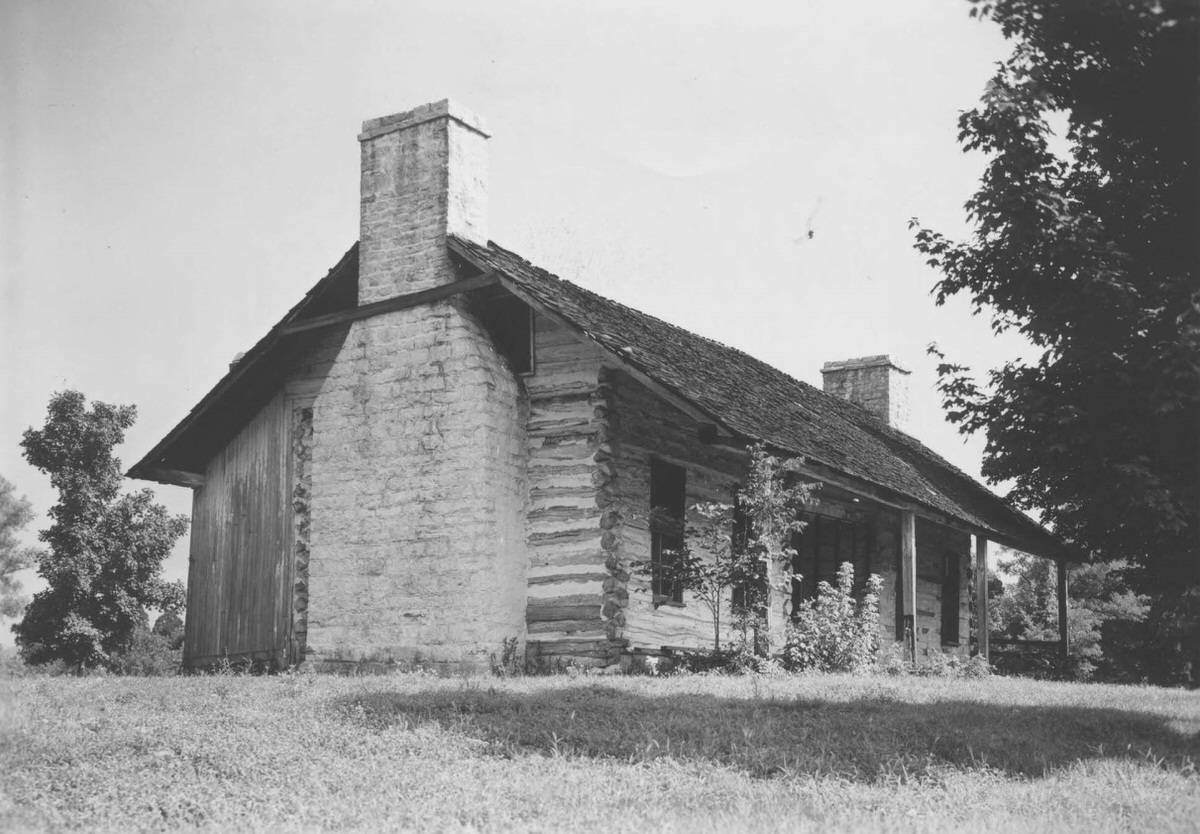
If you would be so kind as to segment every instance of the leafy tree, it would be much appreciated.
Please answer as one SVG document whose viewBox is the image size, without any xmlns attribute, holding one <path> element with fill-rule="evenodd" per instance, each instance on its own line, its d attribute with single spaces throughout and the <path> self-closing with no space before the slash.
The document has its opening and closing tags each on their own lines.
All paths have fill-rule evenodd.
<svg viewBox="0 0 1200 834">
<path fill-rule="evenodd" d="M 974 232 L 960 243 L 921 227 L 915 245 L 943 275 L 935 289 L 938 304 L 961 292 L 990 314 L 995 332 L 1016 328 L 1042 353 L 1035 363 L 1008 362 L 979 383 L 964 367 L 942 361 L 940 386 L 949 419 L 966 432 L 984 431 L 988 440 L 982 472 L 992 482 L 1012 482 L 1010 497 L 1023 509 L 1035 510 L 1067 540 L 1099 560 L 1128 559 L 1137 589 L 1154 597 L 1149 624 L 1162 665 L 1155 674 L 1162 681 L 1200 673 L 1200 386 L 1200 182 L 1200 8 L 1194 0 L 1094 0 L 1071 2 L 1048 0 L 977 0 L 971 13 L 992 17 L 1015 46 L 987 86 L 980 105 L 959 118 L 963 148 L 990 156 L 979 189 L 965 206 Z M 1050 122 L 1065 123 L 1065 136 L 1053 137 Z"/>
<path fill-rule="evenodd" d="M 153 634 L 163 637 L 171 650 L 176 651 L 182 649 L 184 638 L 184 623 L 179 611 L 173 608 L 168 608 L 157 618 L 151 630 Z"/>
<path fill-rule="evenodd" d="M 82 393 L 67 390 L 52 397 L 43 429 L 25 431 L 22 442 L 25 459 L 49 476 L 60 497 L 50 512 L 53 524 L 38 536 L 49 548 L 38 560 L 38 571 L 49 587 L 35 595 L 13 632 L 25 662 L 35 664 L 59 660 L 79 669 L 107 665 L 114 656 L 127 649 L 137 629 L 146 627 L 146 607 L 178 609 L 183 595 L 180 583 L 165 583 L 161 576 L 161 564 L 188 525 L 187 516 L 169 516 L 148 488 L 132 494 L 120 494 L 122 476 L 119 461 L 111 454 L 135 419 L 135 407 L 94 402 L 90 410 Z"/>
<path fill-rule="evenodd" d="M 0 617 L 17 617 L 28 601 L 21 593 L 22 585 L 14 576 L 18 572 L 32 567 L 38 555 L 36 548 L 22 546 L 17 539 L 17 533 L 27 525 L 34 515 L 30 502 L 25 497 L 17 498 L 13 483 L 0 476 Z"/>
</svg>

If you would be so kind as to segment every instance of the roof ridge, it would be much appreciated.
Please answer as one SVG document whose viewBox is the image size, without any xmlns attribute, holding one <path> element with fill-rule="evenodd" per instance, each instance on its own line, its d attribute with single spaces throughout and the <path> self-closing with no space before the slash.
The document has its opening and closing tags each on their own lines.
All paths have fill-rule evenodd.
<svg viewBox="0 0 1200 834">
<path fill-rule="evenodd" d="M 708 342 L 728 351 L 735 352 L 757 364 L 787 376 L 791 380 L 826 396 L 830 396 L 814 385 L 791 374 L 733 345 L 727 344 L 719 340 L 688 329 L 626 304 L 616 299 L 611 298 L 571 280 L 563 278 L 533 263 L 514 252 L 489 239 L 488 246 L 505 255 L 515 258 L 531 269 L 552 280 L 570 285 L 576 289 L 594 296 L 599 299 L 655 321 L 671 329 Z M 854 408 L 858 407 L 839 398 L 833 398 Z"/>
</svg>

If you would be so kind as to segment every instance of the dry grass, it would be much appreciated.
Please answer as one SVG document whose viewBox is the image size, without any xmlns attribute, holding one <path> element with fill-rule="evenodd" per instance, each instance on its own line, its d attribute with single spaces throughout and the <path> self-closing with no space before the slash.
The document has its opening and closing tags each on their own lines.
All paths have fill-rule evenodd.
<svg viewBox="0 0 1200 834">
<path fill-rule="evenodd" d="M 0 682 L 0 830 L 337 830 L 726 831 L 732 830 L 1015 831 L 1196 831 L 1200 817 L 1200 692 L 1018 681 L 827 677 L 683 677 L 667 679 L 573 676 L 527 679 L 441 679 L 423 675 L 341 678 L 220 676 L 171 679 L 19 678 Z"/>
</svg>

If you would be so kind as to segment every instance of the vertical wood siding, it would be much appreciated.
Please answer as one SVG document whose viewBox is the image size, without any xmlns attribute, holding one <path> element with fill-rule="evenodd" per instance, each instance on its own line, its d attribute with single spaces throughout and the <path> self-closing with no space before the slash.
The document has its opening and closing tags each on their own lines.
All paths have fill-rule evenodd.
<svg viewBox="0 0 1200 834">
<path fill-rule="evenodd" d="M 281 392 L 208 463 L 205 486 L 195 490 L 185 640 L 186 663 L 199 666 L 227 657 L 283 661 L 291 618 L 291 569 L 289 557 L 292 526 L 290 507 L 288 464 L 290 417 Z"/>
</svg>

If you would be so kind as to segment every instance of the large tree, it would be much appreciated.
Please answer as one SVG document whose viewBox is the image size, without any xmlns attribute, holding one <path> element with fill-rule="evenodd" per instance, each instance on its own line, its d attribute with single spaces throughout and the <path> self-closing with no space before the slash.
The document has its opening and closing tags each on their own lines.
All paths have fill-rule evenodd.
<svg viewBox="0 0 1200 834">
<path fill-rule="evenodd" d="M 1066 539 L 1095 558 L 1128 560 L 1140 569 L 1130 574 L 1153 599 L 1151 618 L 1165 662 L 1162 676 L 1199 675 L 1200 538 L 1200 282 L 1200 11 L 1195 0 L 1057 0 L 977 0 L 971 12 L 993 19 L 1013 43 L 1013 52 L 989 82 L 979 106 L 960 117 L 960 143 L 989 157 L 979 189 L 965 206 L 974 232 L 961 242 L 919 227 L 915 245 L 943 275 L 935 290 L 938 304 L 961 292 L 992 317 L 993 330 L 1019 329 L 1041 352 L 1036 362 L 1009 362 L 978 381 L 959 365 L 941 364 L 941 386 L 949 418 L 965 431 L 987 433 L 983 472 L 991 482 L 1012 482 L 1011 498 L 1021 507 L 1036 511 Z M 1066 126 L 1059 137 L 1052 133 L 1051 124 Z"/>
<path fill-rule="evenodd" d="M 22 545 L 17 535 L 34 517 L 32 506 L 27 498 L 16 496 L 15 486 L 0 475 L 0 617 L 17 617 L 28 600 L 21 594 L 22 586 L 15 576 L 18 572 L 32 567 L 39 552 L 34 548 Z"/>
<path fill-rule="evenodd" d="M 182 586 L 162 581 L 161 564 L 189 524 L 186 516 L 170 516 L 149 489 L 121 495 L 121 464 L 112 454 L 135 419 L 135 407 L 94 402 L 90 410 L 82 393 L 67 390 L 52 397 L 43 429 L 25 431 L 22 444 L 27 461 L 50 477 L 60 499 L 50 512 L 53 524 L 38 536 L 49 548 L 39 559 L 38 571 L 49 587 L 35 595 L 22 621 L 13 627 L 22 655 L 28 664 L 61 660 L 73 668 L 104 666 L 129 645 L 139 627 L 145 627 L 148 607 L 172 609 L 182 606 Z"/>
</svg>

